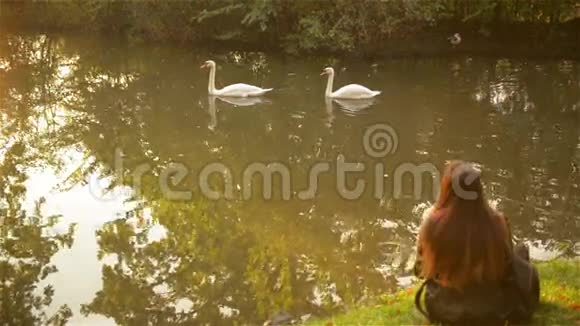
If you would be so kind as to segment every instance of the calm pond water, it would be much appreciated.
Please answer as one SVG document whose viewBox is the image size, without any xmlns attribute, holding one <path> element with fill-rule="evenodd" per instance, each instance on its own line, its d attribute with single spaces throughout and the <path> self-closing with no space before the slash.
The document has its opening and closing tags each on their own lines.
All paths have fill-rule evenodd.
<svg viewBox="0 0 580 326">
<path fill-rule="evenodd" d="M 480 163 L 489 198 L 510 218 L 515 236 L 530 245 L 535 259 L 580 255 L 580 63 L 571 61 L 530 61 L 521 59 L 459 57 L 370 61 L 324 57 L 287 58 L 260 53 L 162 47 L 129 47 L 111 40 L 36 35 L 4 35 L 0 37 L 0 231 L 1 320 L 22 324 L 42 322 L 58 313 L 73 324 L 261 324 L 273 316 L 291 315 L 294 319 L 331 315 L 409 283 L 414 256 L 414 241 L 423 210 L 434 200 L 430 178 L 402 178 L 402 193 L 397 194 L 397 170 L 406 164 L 431 164 L 440 169 L 448 159 L 471 160 Z M 283 199 L 281 178 L 274 178 L 273 199 L 263 200 L 258 177 L 248 200 L 243 200 L 243 172 L 254 162 L 284 164 L 291 179 L 290 200 Z M 207 73 L 198 66 L 210 57 L 218 62 L 217 86 L 243 82 L 276 89 L 261 100 L 207 98 Z M 323 96 L 326 80 L 318 74 L 329 64 L 337 69 L 335 87 L 354 81 L 384 92 L 373 103 L 329 102 Z M 197 178 L 205 165 L 218 162 L 231 170 L 234 199 L 211 200 L 203 196 Z M 374 157 L 365 152 L 364 137 L 368 127 L 381 123 L 392 127 L 390 152 Z M 358 163 L 365 171 L 347 174 L 348 189 L 354 189 L 357 180 L 364 180 L 367 185 L 359 199 L 343 199 L 336 184 L 339 158 Z M 297 195 L 306 187 L 311 166 L 327 162 L 331 171 L 321 175 L 313 198 L 301 199 Z M 159 180 L 176 164 L 188 171 L 184 178 L 171 173 L 169 187 L 161 186 Z M 384 191 L 376 196 L 375 167 L 383 165 Z M 221 194 L 224 180 L 214 173 L 208 182 Z M 192 194 L 191 198 L 177 200 L 168 190 Z"/>
</svg>

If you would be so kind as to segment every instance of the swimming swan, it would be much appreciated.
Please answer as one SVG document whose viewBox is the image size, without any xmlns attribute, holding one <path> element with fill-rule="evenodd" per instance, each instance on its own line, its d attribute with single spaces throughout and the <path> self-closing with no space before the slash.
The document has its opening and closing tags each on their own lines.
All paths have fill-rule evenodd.
<svg viewBox="0 0 580 326">
<path fill-rule="evenodd" d="M 208 87 L 208 91 L 209 95 L 225 96 L 236 97 L 247 97 L 260 96 L 272 90 L 272 88 L 264 89 L 255 86 L 242 83 L 234 84 L 225 87 L 221 89 L 215 89 L 215 78 L 216 64 L 213 60 L 208 60 L 199 68 L 210 68 L 209 80 Z"/>
<path fill-rule="evenodd" d="M 366 99 L 374 97 L 380 94 L 380 91 L 373 91 L 361 85 L 355 84 L 351 84 L 344 86 L 336 91 L 332 92 L 334 75 L 334 69 L 330 67 L 326 67 L 320 75 L 328 75 L 328 79 L 325 93 L 325 97 L 329 98 L 342 99 Z"/>
</svg>

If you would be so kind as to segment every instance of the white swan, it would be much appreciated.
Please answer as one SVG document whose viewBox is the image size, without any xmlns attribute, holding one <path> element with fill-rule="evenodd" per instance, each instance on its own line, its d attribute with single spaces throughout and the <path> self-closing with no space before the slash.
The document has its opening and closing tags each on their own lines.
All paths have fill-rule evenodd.
<svg viewBox="0 0 580 326">
<path fill-rule="evenodd" d="M 326 67 L 320 75 L 328 75 L 328 79 L 325 93 L 325 97 L 331 98 L 342 99 L 366 99 L 374 97 L 380 94 L 380 91 L 373 91 L 361 85 L 355 84 L 351 84 L 344 86 L 336 91 L 332 92 L 334 75 L 334 69 L 330 67 Z"/>
<path fill-rule="evenodd" d="M 199 68 L 210 68 L 208 90 L 209 95 L 225 96 L 236 97 L 245 97 L 260 96 L 272 90 L 272 88 L 264 89 L 251 85 L 240 83 L 227 86 L 221 89 L 215 89 L 215 78 L 216 64 L 213 60 L 208 60 Z"/>
</svg>

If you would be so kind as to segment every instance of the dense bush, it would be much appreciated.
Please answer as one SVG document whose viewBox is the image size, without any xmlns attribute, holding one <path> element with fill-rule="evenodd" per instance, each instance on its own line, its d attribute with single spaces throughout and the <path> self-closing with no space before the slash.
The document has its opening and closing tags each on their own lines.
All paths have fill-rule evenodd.
<svg viewBox="0 0 580 326">
<path fill-rule="evenodd" d="M 182 1 L 56 0 L 34 1 L 21 0 L 13 2 L 0 2 L 0 17 L 5 25 L 63 30 L 76 29 L 122 33 L 134 40 L 151 40 L 155 41 L 172 40 L 181 42 L 204 41 L 234 41 L 243 43 L 264 44 L 270 47 L 278 47 L 290 52 L 298 52 L 314 50 L 345 51 L 368 48 L 379 42 L 395 38 L 400 39 L 419 31 L 426 31 L 441 24 L 474 26 L 483 36 L 489 36 L 493 28 L 512 24 L 557 24 L 578 17 L 580 9 L 574 0 L 529 1 L 525 0 L 392 0 L 372 1 L 368 0 L 304 1 L 271 0 L 221 1 L 202 0 Z"/>
</svg>

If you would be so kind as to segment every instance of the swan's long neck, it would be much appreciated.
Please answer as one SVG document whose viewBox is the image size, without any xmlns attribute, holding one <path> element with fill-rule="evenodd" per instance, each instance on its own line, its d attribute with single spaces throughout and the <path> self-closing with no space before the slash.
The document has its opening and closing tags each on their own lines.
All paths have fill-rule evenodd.
<svg viewBox="0 0 580 326">
<path fill-rule="evenodd" d="M 215 74 L 216 68 L 213 64 L 212 66 L 210 66 L 209 80 L 208 85 L 208 93 L 210 94 L 214 94 L 215 90 Z"/>
<path fill-rule="evenodd" d="M 333 86 L 334 72 L 332 72 L 328 74 L 327 87 L 326 85 L 325 95 L 326 97 L 330 97 L 332 93 Z"/>
</svg>

